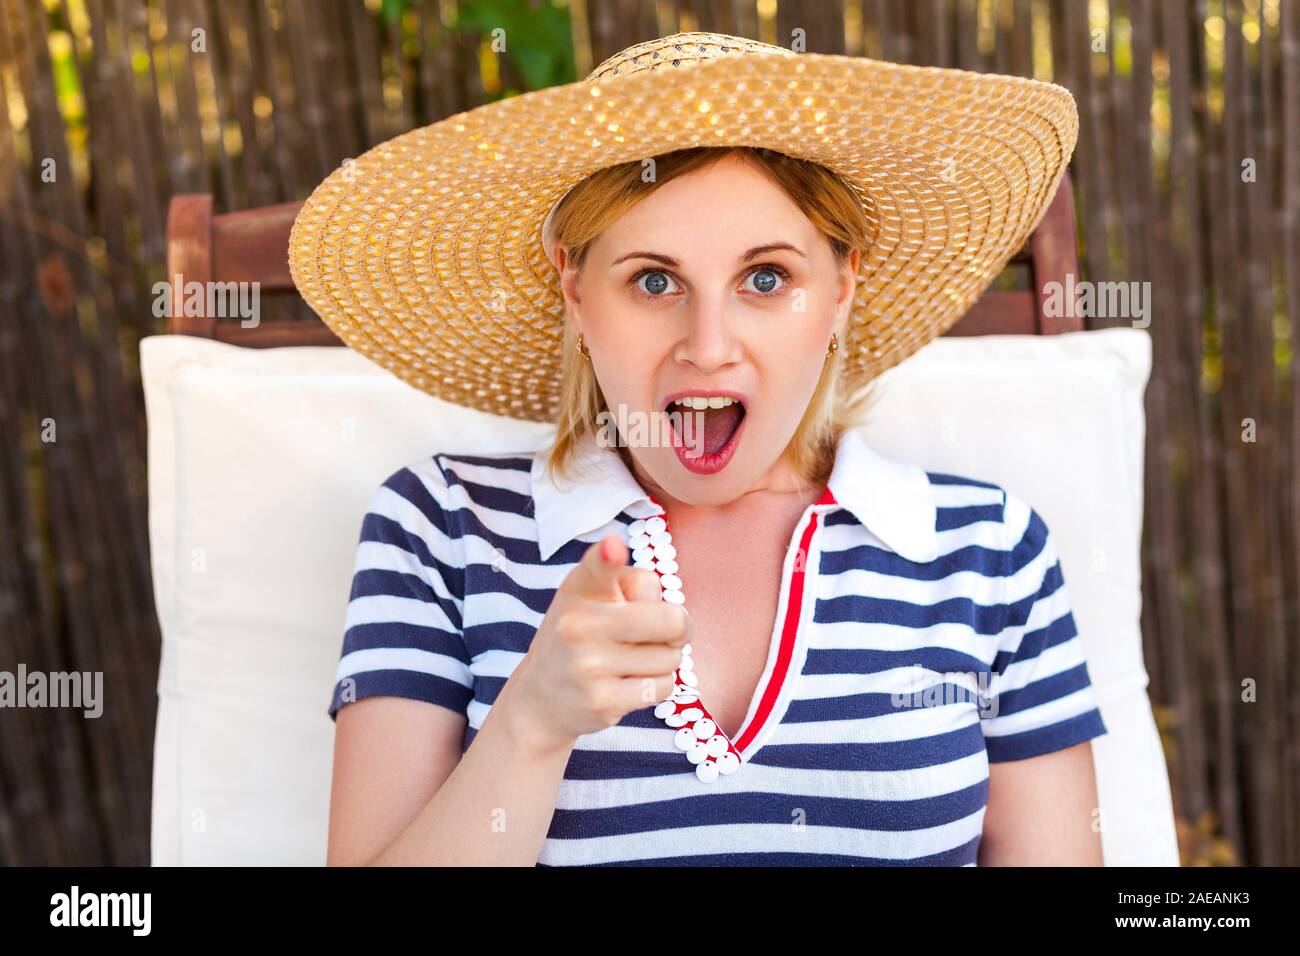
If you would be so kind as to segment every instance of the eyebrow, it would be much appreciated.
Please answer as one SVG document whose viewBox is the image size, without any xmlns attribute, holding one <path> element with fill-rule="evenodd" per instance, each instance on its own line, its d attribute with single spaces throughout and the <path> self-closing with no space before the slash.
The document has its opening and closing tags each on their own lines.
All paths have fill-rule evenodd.
<svg viewBox="0 0 1300 956">
<path fill-rule="evenodd" d="M 751 248 L 741 257 L 741 262 L 747 262 L 757 257 L 770 252 L 781 250 L 789 250 L 805 258 L 804 253 L 794 245 L 786 242 L 773 242 Z M 624 255 L 615 260 L 611 265 L 617 265 L 630 259 L 639 258 L 650 259 L 675 268 L 681 264 L 675 258 L 661 254 L 647 251 L 636 251 Z"/>
</svg>

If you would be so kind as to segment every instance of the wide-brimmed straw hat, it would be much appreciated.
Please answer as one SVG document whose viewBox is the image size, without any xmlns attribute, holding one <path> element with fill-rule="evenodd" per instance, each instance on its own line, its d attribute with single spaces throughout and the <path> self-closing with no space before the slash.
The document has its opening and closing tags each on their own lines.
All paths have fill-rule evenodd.
<svg viewBox="0 0 1300 956">
<path fill-rule="evenodd" d="M 1078 135 L 1073 96 L 1060 86 L 1026 78 L 888 63 L 860 57 L 799 53 L 744 38 L 706 33 L 683 33 L 629 47 L 605 61 L 584 80 L 490 103 L 390 139 L 339 167 L 314 190 L 294 222 L 288 256 L 300 294 L 345 343 L 412 385 L 454 403 L 517 418 L 552 421 L 558 410 L 559 371 L 565 319 L 557 272 L 542 239 L 542 226 L 569 188 L 600 168 L 693 146 L 758 146 L 822 164 L 840 176 L 862 200 L 870 228 L 851 317 L 837 355 L 852 382 L 865 382 L 907 357 L 956 323 L 1034 230 L 1058 186 Z"/>
</svg>

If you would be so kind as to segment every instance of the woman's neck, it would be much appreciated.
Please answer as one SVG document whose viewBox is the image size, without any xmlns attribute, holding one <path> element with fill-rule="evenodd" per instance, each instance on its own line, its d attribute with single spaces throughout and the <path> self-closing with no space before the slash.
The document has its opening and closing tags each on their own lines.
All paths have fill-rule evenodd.
<svg viewBox="0 0 1300 956">
<path fill-rule="evenodd" d="M 820 498 L 824 491 L 797 470 L 787 450 L 760 480 L 734 500 L 718 505 L 696 505 L 676 499 L 646 474 L 633 459 L 631 469 L 639 484 L 665 508 L 673 525 L 734 517 L 746 517 L 757 511 L 767 512 L 774 508 L 801 513 Z"/>
</svg>

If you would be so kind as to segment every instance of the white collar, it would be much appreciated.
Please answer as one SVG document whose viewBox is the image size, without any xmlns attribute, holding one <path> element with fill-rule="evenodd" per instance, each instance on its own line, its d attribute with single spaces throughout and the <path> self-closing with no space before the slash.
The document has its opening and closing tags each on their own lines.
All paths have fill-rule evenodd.
<svg viewBox="0 0 1300 956">
<path fill-rule="evenodd" d="M 892 550 L 911 561 L 928 562 L 937 558 L 936 505 L 927 475 L 921 467 L 889 458 L 871 448 L 857 429 L 848 429 L 840 438 L 828 484 L 834 503 L 814 506 L 825 512 L 842 506 Z M 615 449 L 602 446 L 589 434 L 574 452 L 573 466 L 576 477 L 560 486 L 544 472 L 546 450 L 538 451 L 531 468 L 531 483 L 541 556 L 544 561 L 572 539 L 603 526 L 625 510 L 636 519 L 659 512 Z"/>
</svg>

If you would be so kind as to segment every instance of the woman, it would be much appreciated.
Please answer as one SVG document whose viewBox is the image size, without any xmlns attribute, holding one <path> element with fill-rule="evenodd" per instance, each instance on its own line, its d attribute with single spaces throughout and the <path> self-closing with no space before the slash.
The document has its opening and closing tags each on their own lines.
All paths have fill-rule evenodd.
<svg viewBox="0 0 1300 956">
<path fill-rule="evenodd" d="M 1100 864 L 1090 739 L 1104 733 L 1050 532 L 1029 504 L 988 481 L 928 471 L 878 454 L 848 425 L 860 416 L 865 384 L 953 324 L 1034 227 L 1068 160 L 1076 129 L 1069 93 L 1030 81 L 801 54 L 731 37 L 691 33 L 629 48 L 583 82 L 480 108 L 378 147 L 318 188 L 295 224 L 290 261 L 305 297 L 346 341 L 416 386 L 467 406 L 557 422 L 556 440 L 537 454 L 433 455 L 393 474 L 374 495 L 363 525 L 332 714 L 337 721 L 329 857 L 334 864 Z"/>
</svg>

